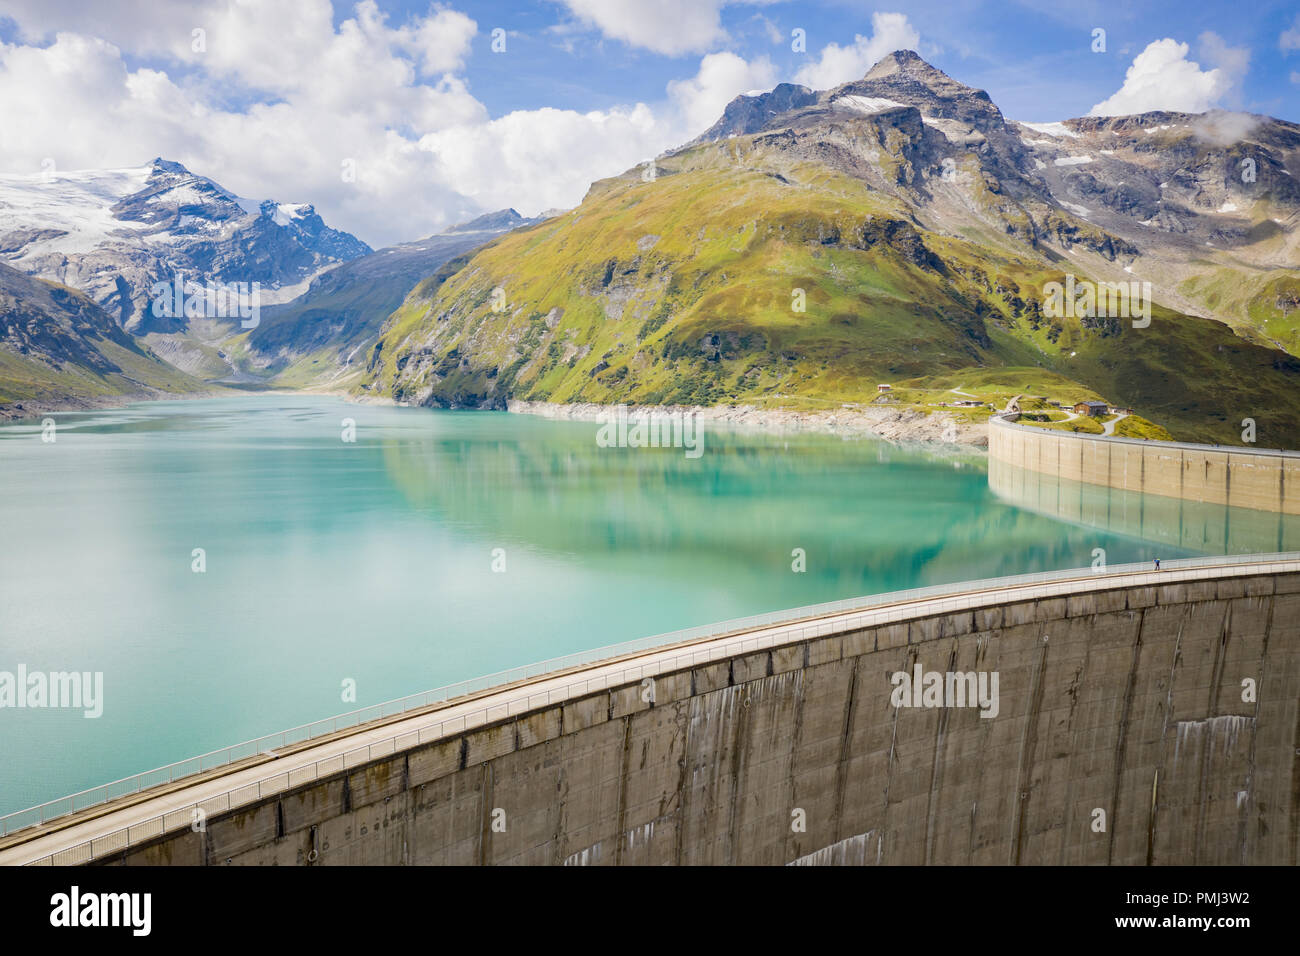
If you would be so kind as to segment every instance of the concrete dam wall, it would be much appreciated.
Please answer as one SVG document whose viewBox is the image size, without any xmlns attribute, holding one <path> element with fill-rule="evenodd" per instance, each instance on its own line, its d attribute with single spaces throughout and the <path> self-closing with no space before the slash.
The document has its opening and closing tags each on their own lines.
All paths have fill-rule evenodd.
<svg viewBox="0 0 1300 956">
<path fill-rule="evenodd" d="M 447 864 L 1295 864 L 1300 861 L 1300 562 L 1075 578 L 1050 585 L 990 588 L 955 599 L 890 605 L 886 624 L 814 621 L 754 650 L 759 638 L 699 664 L 672 665 L 553 704 L 544 703 L 434 742 L 417 743 L 207 818 L 202 830 L 187 827 L 97 859 L 99 863 L 219 865 Z M 898 674 L 910 676 L 921 671 L 996 674 L 996 707 L 963 706 L 960 698 L 899 695 Z"/>
<path fill-rule="evenodd" d="M 989 424 L 989 457 L 994 460 L 1055 477 L 1128 491 L 1229 507 L 1300 515 L 1300 453 L 1150 441 L 1079 434 L 1015 424 L 995 415 Z"/>
<path fill-rule="evenodd" d="M 1052 474 L 1024 469 L 995 457 L 988 458 L 988 485 L 998 498 L 1017 507 L 1078 525 L 1208 555 L 1278 553 L 1300 551 L 1300 516 L 1140 493 L 1062 478 Z"/>
</svg>

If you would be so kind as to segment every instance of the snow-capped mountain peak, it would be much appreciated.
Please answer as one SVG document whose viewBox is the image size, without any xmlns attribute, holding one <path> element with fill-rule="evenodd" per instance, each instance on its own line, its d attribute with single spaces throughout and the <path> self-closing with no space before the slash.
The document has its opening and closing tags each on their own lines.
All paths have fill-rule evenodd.
<svg viewBox="0 0 1300 956">
<path fill-rule="evenodd" d="M 148 310 L 149 290 L 156 281 L 169 281 L 178 272 L 200 282 L 258 282 L 269 290 L 301 283 L 324 268 L 372 251 L 352 235 L 327 227 L 311 204 L 247 200 L 178 163 L 159 158 L 144 166 L 99 170 L 53 171 L 34 174 L 0 174 L 0 260 L 22 271 L 82 289 L 117 317 L 122 326 L 138 331 L 171 331 L 183 318 L 159 322 Z"/>
</svg>

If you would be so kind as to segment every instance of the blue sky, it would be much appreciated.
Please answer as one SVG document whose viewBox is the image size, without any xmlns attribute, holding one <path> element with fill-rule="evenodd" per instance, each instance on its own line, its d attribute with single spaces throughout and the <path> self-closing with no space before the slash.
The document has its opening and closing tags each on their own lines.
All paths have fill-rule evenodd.
<svg viewBox="0 0 1300 956">
<path fill-rule="evenodd" d="M 1112 3 L 1011 0 L 990 3 L 725 0 L 445 0 L 170 0 L 0 0 L 0 113 L 8 120 L 0 146 L 0 173 L 138 165 L 162 154 L 248 197 L 314 202 L 328 221 L 377 244 L 416 238 L 483 211 L 512 205 L 526 214 L 577 203 L 592 180 L 616 174 L 703 131 L 736 93 L 791 79 L 822 89 L 861 76 L 877 57 L 897 47 L 911 47 L 957 80 L 985 90 L 1010 118 L 1032 121 L 1156 109 L 1242 109 L 1300 122 L 1300 11 L 1293 2 Z M 505 30 L 505 52 L 493 52 L 493 30 Z M 794 29 L 805 31 L 805 51 L 791 49 Z M 1105 30 L 1105 52 L 1094 52 L 1094 30 Z"/>
<path fill-rule="evenodd" d="M 1191 45 L 1195 57 L 1197 37 L 1208 30 L 1219 35 L 1229 47 L 1249 48 L 1252 60 L 1235 107 L 1300 122 L 1300 83 L 1290 81 L 1291 72 L 1300 72 L 1300 49 L 1283 52 L 1278 38 L 1298 20 L 1300 5 L 1282 0 L 1255 2 L 1040 2 L 1032 0 L 861 3 L 852 0 L 792 1 L 757 5 L 723 6 L 720 19 L 727 36 L 700 51 L 729 50 L 747 58 L 768 55 L 786 80 L 828 43 L 849 44 L 857 34 L 870 34 L 872 12 L 898 11 L 906 14 L 921 34 L 921 53 L 933 64 L 968 85 L 985 89 L 1009 117 L 1034 121 L 1081 116 L 1120 87 L 1134 56 L 1151 42 L 1168 36 Z M 480 25 L 465 72 L 472 91 L 494 116 L 549 106 L 582 111 L 662 98 L 666 83 L 692 73 L 699 54 L 665 55 L 603 34 L 596 26 L 580 23 L 561 2 L 478 1 L 446 4 L 473 17 Z M 426 13 L 430 5 L 420 0 L 387 0 L 378 4 L 396 22 Z M 491 29 L 508 30 L 505 55 L 491 53 Z M 806 31 L 807 53 L 791 52 L 790 33 L 797 27 Z M 1092 52 L 1093 29 L 1106 29 L 1106 53 Z M 335 3 L 336 23 L 351 15 L 351 6 Z"/>
</svg>

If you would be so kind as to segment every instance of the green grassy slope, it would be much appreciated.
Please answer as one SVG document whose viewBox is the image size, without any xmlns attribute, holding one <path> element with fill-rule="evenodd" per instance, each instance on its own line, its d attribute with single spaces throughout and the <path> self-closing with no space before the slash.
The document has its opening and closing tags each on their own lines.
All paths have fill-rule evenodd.
<svg viewBox="0 0 1300 956">
<path fill-rule="evenodd" d="M 499 405 L 508 397 L 561 402 L 704 404 L 739 402 L 786 407 L 873 401 L 878 381 L 901 386 L 920 404 L 933 403 L 955 386 L 983 398 L 1029 390 L 1072 401 L 1097 395 L 1128 407 L 1182 439 L 1237 442 L 1242 416 L 1258 419 L 1262 443 L 1300 443 L 1300 360 L 1242 340 L 1223 324 L 1156 309 L 1149 328 L 1135 330 L 1127 320 L 1048 319 L 1041 313 L 1042 285 L 1064 271 L 1033 246 L 936 235 L 916 226 L 903 204 L 819 163 L 794 161 L 737 167 L 721 147 L 699 147 L 671 157 L 653 182 L 626 177 L 597 184 L 578 210 L 484 247 L 445 281 L 424 282 L 391 317 L 371 357 L 363 390 L 410 402 L 458 406 Z M 796 290 L 803 290 L 805 312 L 794 309 Z"/>
</svg>

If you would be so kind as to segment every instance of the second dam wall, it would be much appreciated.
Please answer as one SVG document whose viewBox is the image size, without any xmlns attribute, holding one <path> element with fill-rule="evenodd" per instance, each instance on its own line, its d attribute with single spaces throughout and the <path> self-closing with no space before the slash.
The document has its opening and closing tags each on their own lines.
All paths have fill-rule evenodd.
<svg viewBox="0 0 1300 956">
<path fill-rule="evenodd" d="M 989 423 L 989 455 L 992 460 L 1063 479 L 1128 491 L 1228 507 L 1300 515 L 1300 453 L 1092 436 L 1015 424 L 995 415 Z"/>
<path fill-rule="evenodd" d="M 997 498 L 1020 509 L 1042 514 L 1056 520 L 1197 554 L 1218 555 L 1279 553 L 1300 551 L 1300 516 L 1125 491 L 1111 487 L 1066 479 L 1050 474 L 1017 467 L 992 457 L 988 463 L 988 485 Z"/>
</svg>

